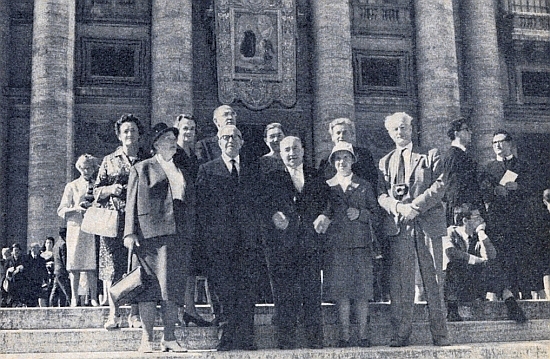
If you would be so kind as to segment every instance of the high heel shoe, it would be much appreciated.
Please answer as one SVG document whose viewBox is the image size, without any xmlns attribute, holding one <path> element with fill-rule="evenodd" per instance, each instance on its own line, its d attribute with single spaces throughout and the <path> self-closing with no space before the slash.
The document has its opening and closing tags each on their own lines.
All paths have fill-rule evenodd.
<svg viewBox="0 0 550 359">
<path fill-rule="evenodd" d="M 128 322 L 129 328 L 142 328 L 142 323 L 139 316 L 130 314 L 128 317 Z"/>
<path fill-rule="evenodd" d="M 117 316 L 109 316 L 108 320 L 107 321 L 104 325 L 104 328 L 108 330 L 110 330 L 117 329 L 121 327 L 121 316 L 119 315 Z"/>
<path fill-rule="evenodd" d="M 189 326 L 189 323 L 193 323 L 198 327 L 208 327 L 212 326 L 212 322 L 207 321 L 200 317 L 195 316 L 190 314 L 186 312 L 183 312 L 182 318 L 184 322 L 186 327 Z"/>
<path fill-rule="evenodd" d="M 165 341 L 164 338 L 161 342 L 161 351 L 164 352 L 172 351 L 173 352 L 187 352 L 187 348 L 184 347 L 180 345 L 177 341 L 178 340 L 169 341 Z"/>
</svg>

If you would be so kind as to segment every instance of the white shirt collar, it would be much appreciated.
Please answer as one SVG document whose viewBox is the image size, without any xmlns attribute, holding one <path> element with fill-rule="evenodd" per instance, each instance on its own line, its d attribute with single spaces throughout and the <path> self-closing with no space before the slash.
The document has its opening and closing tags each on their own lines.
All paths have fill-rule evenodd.
<svg viewBox="0 0 550 359">
<path fill-rule="evenodd" d="M 227 168 L 231 173 L 232 167 L 232 165 L 231 160 L 235 160 L 235 165 L 238 171 L 240 171 L 240 155 L 234 158 L 231 158 L 224 153 L 222 153 L 221 157 Z"/>
<path fill-rule="evenodd" d="M 451 146 L 454 147 L 458 148 L 465 152 L 466 152 L 466 147 L 463 145 L 459 143 L 452 143 Z"/>
<path fill-rule="evenodd" d="M 512 154 L 506 157 L 505 158 L 498 155 L 497 156 L 497 161 L 501 161 L 501 162 L 505 160 L 503 159 L 510 160 L 515 156 Z"/>
<path fill-rule="evenodd" d="M 412 141 L 410 142 L 405 146 L 401 147 L 402 146 L 396 146 L 396 150 L 399 151 L 403 150 L 404 149 L 408 149 L 411 153 L 412 151 L 413 144 Z"/>
</svg>

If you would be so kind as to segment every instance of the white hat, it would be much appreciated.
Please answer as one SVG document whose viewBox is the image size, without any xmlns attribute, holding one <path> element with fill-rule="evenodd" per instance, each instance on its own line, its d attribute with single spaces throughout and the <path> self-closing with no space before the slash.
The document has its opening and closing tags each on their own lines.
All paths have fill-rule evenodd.
<svg viewBox="0 0 550 359">
<path fill-rule="evenodd" d="M 333 154 L 339 151 L 346 151 L 352 154 L 354 164 L 357 160 L 356 155 L 355 155 L 352 144 L 344 141 L 340 141 L 334 146 L 329 157 L 329 161 L 333 164 Z"/>
</svg>

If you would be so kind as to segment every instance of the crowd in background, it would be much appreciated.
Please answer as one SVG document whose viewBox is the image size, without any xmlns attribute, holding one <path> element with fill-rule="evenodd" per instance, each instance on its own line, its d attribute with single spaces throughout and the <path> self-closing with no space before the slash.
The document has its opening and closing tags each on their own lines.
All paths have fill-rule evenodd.
<svg viewBox="0 0 550 359">
<path fill-rule="evenodd" d="M 75 165 L 81 176 L 66 185 L 58 210 L 66 225 L 55 239 L 48 236 L 43 245 L 33 242 L 27 255 L 17 243 L 1 251 L 2 307 L 109 305 L 109 315 L 104 327 L 110 330 L 123 326 L 118 303 L 109 296 L 109 288 L 126 273 L 129 254 L 132 266 L 142 265 L 154 283 L 131 304 L 128 327 L 144 328 L 140 351 L 151 352 L 156 305 L 161 303 L 164 328 L 162 350 L 185 351 L 174 335 L 174 327 L 183 323 L 223 328 L 218 350 L 254 350 L 254 304 L 261 301 L 274 303 L 278 348 L 323 347 L 321 300 L 334 302 L 338 308 L 340 328 L 339 346 L 369 346 L 369 301 L 391 301 L 393 333 L 391 346 L 407 346 L 412 329 L 412 303 L 427 300 L 434 345 L 448 345 L 446 322 L 463 320 L 457 308 L 465 302 L 500 299 L 506 302 L 509 318 L 521 324 L 528 320 L 515 299 L 550 299 L 550 190 L 542 191 L 541 181 L 516 153 L 512 136 L 504 130 L 495 131 L 492 142 L 495 158 L 480 167 L 469 153 L 472 130 L 466 118 L 449 123 L 450 146 L 444 158 L 437 148 L 423 149 L 412 143 L 412 118 L 404 112 L 387 116 L 384 125 L 396 147 L 376 164 L 368 148 L 357 146 L 354 122 L 346 118 L 335 119 L 328 127 L 334 147 L 315 169 L 304 163 L 304 148 L 300 138 L 287 134 L 278 122 L 266 126 L 263 137 L 269 152 L 260 158 L 249 158 L 240 150 L 247 145 L 237 125 L 237 113 L 225 104 L 212 113 L 217 135 L 196 141 L 196 123 L 191 115 L 179 115 L 172 127 L 160 122 L 152 128 L 144 142 L 145 129 L 135 115 L 123 115 L 115 124 L 115 133 L 121 145 L 101 161 L 88 153 L 79 157 Z M 115 237 L 99 236 L 81 231 L 84 214 L 93 205 L 118 211 L 118 230 Z M 207 276 L 214 298 L 214 322 L 206 321 L 196 312 L 194 300 L 196 276 Z M 350 316 L 353 308 L 358 315 L 358 342 L 352 343 Z M 298 323 L 305 328 L 305 343 L 295 342 Z"/>
</svg>

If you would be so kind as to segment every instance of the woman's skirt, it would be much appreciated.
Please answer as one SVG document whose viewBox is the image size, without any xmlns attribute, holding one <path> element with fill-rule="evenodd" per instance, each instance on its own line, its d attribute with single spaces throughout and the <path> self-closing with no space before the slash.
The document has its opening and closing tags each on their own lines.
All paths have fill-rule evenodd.
<svg viewBox="0 0 550 359">
<path fill-rule="evenodd" d="M 345 299 L 365 300 L 372 299 L 373 295 L 373 278 L 371 252 L 369 248 L 335 248 L 326 253 L 325 262 L 324 276 L 326 299 L 332 300 Z"/>
</svg>

